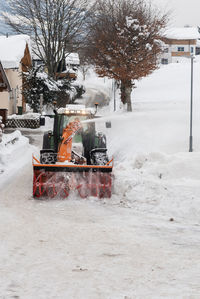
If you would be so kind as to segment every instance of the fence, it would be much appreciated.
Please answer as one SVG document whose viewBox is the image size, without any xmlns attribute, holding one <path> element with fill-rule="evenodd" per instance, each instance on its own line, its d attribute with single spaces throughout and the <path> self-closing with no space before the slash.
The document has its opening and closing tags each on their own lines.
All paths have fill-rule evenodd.
<svg viewBox="0 0 200 299">
<path fill-rule="evenodd" d="M 13 119 L 7 119 L 6 123 L 6 127 L 15 128 L 28 128 L 35 129 L 40 127 L 40 118 L 30 119 L 17 119 L 11 118 Z"/>
</svg>

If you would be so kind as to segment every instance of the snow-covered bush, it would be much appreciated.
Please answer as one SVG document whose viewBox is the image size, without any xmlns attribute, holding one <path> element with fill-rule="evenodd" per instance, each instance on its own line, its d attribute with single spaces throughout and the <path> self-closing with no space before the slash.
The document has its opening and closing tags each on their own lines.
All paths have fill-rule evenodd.
<svg viewBox="0 0 200 299">
<path fill-rule="evenodd" d="M 55 81 L 53 78 L 49 77 L 47 73 L 40 68 L 31 68 L 22 74 L 25 82 L 24 87 L 22 91 L 26 101 L 33 110 L 35 112 L 39 112 L 40 106 L 40 94 L 43 94 L 43 105 L 51 105 L 55 100 L 60 107 L 59 102 L 65 100 L 66 104 L 70 102 L 70 97 L 69 93 L 70 89 L 70 82 L 64 79 Z"/>
</svg>

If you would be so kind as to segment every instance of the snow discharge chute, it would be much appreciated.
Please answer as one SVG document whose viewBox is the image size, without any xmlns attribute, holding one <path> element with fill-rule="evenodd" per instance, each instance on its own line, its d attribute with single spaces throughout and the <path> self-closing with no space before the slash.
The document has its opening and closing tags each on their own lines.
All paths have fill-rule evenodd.
<svg viewBox="0 0 200 299">
<path fill-rule="evenodd" d="M 43 139 L 43 148 L 40 152 L 40 162 L 37 158 L 33 157 L 33 170 L 34 174 L 33 183 L 33 197 L 37 198 L 44 197 L 48 197 L 52 198 L 56 197 L 67 198 L 71 191 L 75 191 L 83 198 L 90 196 L 102 198 L 111 198 L 112 177 L 113 159 L 109 160 L 107 155 L 106 140 L 106 136 L 100 133 L 96 133 L 95 128 L 95 123 L 85 121 L 85 120 L 94 118 L 94 114 L 91 109 L 83 109 L 78 104 L 72 109 L 69 104 L 67 109 L 62 108 L 55 112 L 54 125 L 53 131 L 45 132 Z"/>
</svg>

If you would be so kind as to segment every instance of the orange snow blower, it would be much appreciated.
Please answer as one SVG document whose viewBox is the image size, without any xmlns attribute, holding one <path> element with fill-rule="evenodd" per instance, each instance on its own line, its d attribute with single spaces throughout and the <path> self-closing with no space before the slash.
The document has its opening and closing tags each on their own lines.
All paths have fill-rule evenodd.
<svg viewBox="0 0 200 299">
<path fill-rule="evenodd" d="M 79 105 L 68 105 L 67 109 L 61 108 L 55 112 L 53 132 L 51 131 L 45 133 L 43 139 L 43 148 L 40 152 L 40 161 L 33 156 L 33 170 L 34 174 L 33 183 L 33 197 L 37 198 L 48 197 L 52 198 L 56 197 L 67 198 L 72 191 L 77 192 L 83 198 L 90 196 L 102 198 L 110 198 L 111 196 L 113 159 L 109 160 L 107 155 L 106 142 L 106 138 L 104 134 L 100 133 L 97 134 L 95 130 L 95 122 L 91 122 L 94 117 L 93 109 L 86 109 Z"/>
</svg>

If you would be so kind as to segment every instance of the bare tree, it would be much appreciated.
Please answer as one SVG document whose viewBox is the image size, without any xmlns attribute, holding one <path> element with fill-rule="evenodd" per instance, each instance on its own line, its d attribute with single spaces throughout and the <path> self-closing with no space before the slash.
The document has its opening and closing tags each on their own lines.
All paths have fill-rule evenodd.
<svg viewBox="0 0 200 299">
<path fill-rule="evenodd" d="M 49 76 L 54 77 L 59 67 L 61 70 L 65 56 L 67 52 L 74 51 L 78 49 L 82 40 L 81 36 L 84 34 L 85 23 L 90 13 L 89 0 L 7 0 L 7 4 L 9 5 L 9 13 L 3 12 L 2 14 L 6 23 L 17 33 L 27 34 L 31 36 L 33 40 L 33 51 L 44 63 L 48 70 Z"/>
<path fill-rule="evenodd" d="M 161 39 L 161 29 L 165 27 L 167 20 L 167 14 L 163 15 L 154 10 L 150 4 L 146 4 L 145 0 L 99 0 L 96 5 L 95 16 L 95 21 L 90 24 L 90 34 L 87 43 L 87 50 L 86 52 L 95 65 L 97 73 L 101 76 L 107 76 L 115 79 L 121 82 L 121 99 L 124 104 L 127 104 L 127 110 L 132 112 L 131 99 L 131 93 L 134 81 L 151 73 L 157 66 L 157 56 L 161 53 L 162 49 L 160 41 Z"/>
</svg>

